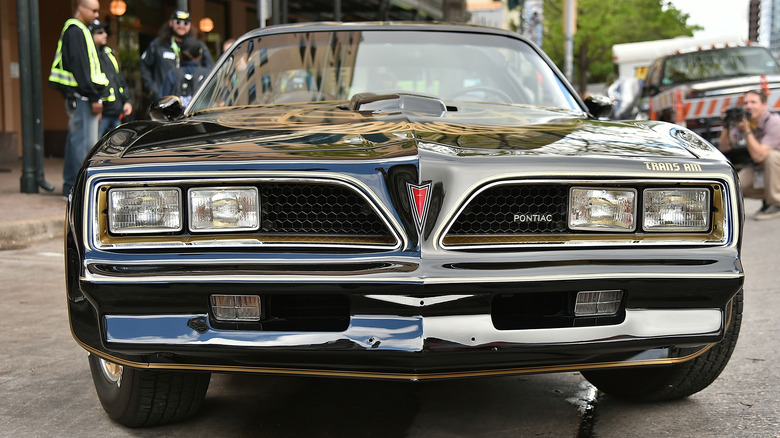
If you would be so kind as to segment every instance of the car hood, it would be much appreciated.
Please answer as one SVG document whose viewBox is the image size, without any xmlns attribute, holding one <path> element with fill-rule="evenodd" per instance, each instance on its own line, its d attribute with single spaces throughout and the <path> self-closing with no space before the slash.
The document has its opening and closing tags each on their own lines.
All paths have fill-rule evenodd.
<svg viewBox="0 0 780 438">
<path fill-rule="evenodd" d="M 584 113 L 519 105 L 501 105 L 458 102 L 454 105 L 442 105 L 442 112 L 413 108 L 389 108 L 359 112 L 343 102 L 319 102 L 302 104 L 257 106 L 204 111 L 175 122 L 138 121 L 122 125 L 104 138 L 93 151 L 92 159 L 118 158 L 157 159 L 164 157 L 226 159 L 374 159 L 417 154 L 419 148 L 455 155 L 561 155 L 566 156 L 593 155 L 645 157 L 692 158 L 718 153 L 713 147 L 688 130 L 662 122 L 618 122 L 589 120 Z"/>
</svg>

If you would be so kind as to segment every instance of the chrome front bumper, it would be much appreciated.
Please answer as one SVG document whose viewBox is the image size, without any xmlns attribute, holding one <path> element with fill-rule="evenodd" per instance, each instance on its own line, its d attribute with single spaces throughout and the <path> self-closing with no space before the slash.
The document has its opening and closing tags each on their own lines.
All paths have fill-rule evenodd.
<svg viewBox="0 0 780 438">
<path fill-rule="evenodd" d="M 683 310 L 626 310 L 625 321 L 617 325 L 544 329 L 496 330 L 489 315 L 472 315 L 413 317 L 362 315 L 353 315 L 348 329 L 342 332 L 282 332 L 223 330 L 213 328 L 208 323 L 208 316 L 195 314 L 146 316 L 130 315 L 106 315 L 106 341 L 109 348 L 127 346 L 153 351 L 155 346 L 166 347 L 246 347 L 256 349 L 307 349 L 325 351 L 365 349 L 416 352 L 492 346 L 540 346 L 601 344 L 615 342 L 666 339 L 672 344 L 674 338 L 709 337 L 721 335 L 724 325 L 721 309 L 687 309 Z"/>
</svg>

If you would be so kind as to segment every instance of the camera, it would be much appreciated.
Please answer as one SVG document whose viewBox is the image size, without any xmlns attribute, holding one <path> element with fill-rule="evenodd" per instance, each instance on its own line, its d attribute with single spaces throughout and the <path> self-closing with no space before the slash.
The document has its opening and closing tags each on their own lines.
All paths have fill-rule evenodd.
<svg viewBox="0 0 780 438">
<path fill-rule="evenodd" d="M 750 117 L 750 112 L 744 111 L 742 107 L 736 107 L 734 108 L 730 108 L 726 110 L 723 118 L 723 122 L 727 124 L 734 124 L 738 122 L 745 117 L 749 119 Z"/>
</svg>

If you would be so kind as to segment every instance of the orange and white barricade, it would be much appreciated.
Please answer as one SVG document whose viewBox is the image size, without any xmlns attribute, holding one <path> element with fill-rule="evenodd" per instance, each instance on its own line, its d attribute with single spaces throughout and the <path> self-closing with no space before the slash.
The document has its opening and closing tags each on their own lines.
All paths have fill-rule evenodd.
<svg viewBox="0 0 780 438">
<path fill-rule="evenodd" d="M 687 126 L 686 121 L 686 112 L 683 99 L 682 92 L 680 89 L 676 89 L 674 96 L 674 123 L 679 125 L 685 127 Z"/>
<path fill-rule="evenodd" d="M 660 113 L 667 109 L 671 109 L 673 114 L 672 121 L 685 127 L 685 120 L 720 117 L 724 111 L 730 108 L 743 105 L 743 94 L 734 94 L 719 96 L 684 99 L 684 90 L 677 88 L 665 92 L 651 98 L 649 104 L 652 112 Z M 780 93 L 773 92 L 768 87 L 764 92 L 768 95 L 767 106 L 770 111 L 780 112 Z"/>
</svg>

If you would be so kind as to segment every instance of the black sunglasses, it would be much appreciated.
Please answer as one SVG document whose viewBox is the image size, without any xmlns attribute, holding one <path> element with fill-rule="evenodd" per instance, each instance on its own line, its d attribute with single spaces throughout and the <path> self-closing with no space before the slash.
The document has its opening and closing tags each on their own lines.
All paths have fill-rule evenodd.
<svg viewBox="0 0 780 438">
<path fill-rule="evenodd" d="M 189 25 L 190 23 L 190 21 L 189 20 L 175 19 L 173 21 L 174 24 L 179 25 Z"/>
</svg>

